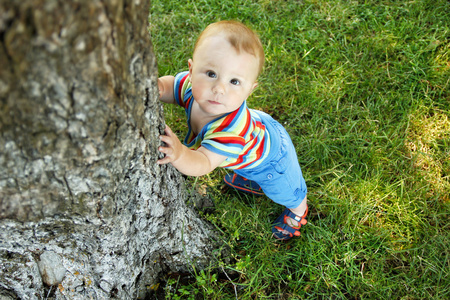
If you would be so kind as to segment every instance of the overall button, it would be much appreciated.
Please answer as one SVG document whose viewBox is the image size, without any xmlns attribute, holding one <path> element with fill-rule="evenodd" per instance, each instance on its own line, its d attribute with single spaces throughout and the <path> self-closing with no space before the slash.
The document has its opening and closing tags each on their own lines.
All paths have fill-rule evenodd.
<svg viewBox="0 0 450 300">
<path fill-rule="evenodd" d="M 274 178 L 273 177 L 273 176 L 270 172 L 268 175 L 267 173 L 267 178 L 270 179 Z"/>
</svg>

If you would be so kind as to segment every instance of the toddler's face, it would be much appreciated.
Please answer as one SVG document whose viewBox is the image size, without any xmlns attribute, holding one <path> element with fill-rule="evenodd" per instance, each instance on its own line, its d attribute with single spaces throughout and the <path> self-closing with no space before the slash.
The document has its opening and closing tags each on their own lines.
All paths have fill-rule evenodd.
<svg viewBox="0 0 450 300">
<path fill-rule="evenodd" d="M 222 35 L 206 37 L 197 48 L 193 56 L 193 60 L 189 60 L 189 70 L 191 78 L 193 95 L 201 110 L 209 116 L 214 117 L 218 117 L 226 113 L 232 112 L 241 106 L 257 85 L 256 80 L 258 73 L 258 58 L 242 50 L 238 55 L 236 50 Z"/>
</svg>

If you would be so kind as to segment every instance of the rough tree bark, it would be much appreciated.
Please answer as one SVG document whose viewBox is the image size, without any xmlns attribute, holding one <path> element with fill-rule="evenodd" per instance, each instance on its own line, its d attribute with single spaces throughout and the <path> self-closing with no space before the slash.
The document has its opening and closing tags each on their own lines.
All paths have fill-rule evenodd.
<svg viewBox="0 0 450 300">
<path fill-rule="evenodd" d="M 163 127 L 162 109 L 157 99 L 156 81 L 157 69 L 147 28 L 149 7 L 149 0 L 0 0 L 0 294 L 0 298 L 43 299 L 47 297 L 59 299 L 105 299 L 109 298 L 128 299 L 144 297 L 161 272 L 187 270 L 193 263 L 200 267 L 208 264 L 214 245 L 214 232 L 185 204 L 186 196 L 182 179 L 172 167 L 156 165 L 158 136 Z"/>
</svg>

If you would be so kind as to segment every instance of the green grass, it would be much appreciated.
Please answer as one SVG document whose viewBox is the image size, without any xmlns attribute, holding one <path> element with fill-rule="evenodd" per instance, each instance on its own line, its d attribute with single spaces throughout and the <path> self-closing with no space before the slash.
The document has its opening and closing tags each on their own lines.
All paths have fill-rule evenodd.
<svg viewBox="0 0 450 300">
<path fill-rule="evenodd" d="M 248 101 L 250 107 L 266 111 L 285 126 L 293 139 L 309 190 L 308 197 L 310 210 L 308 226 L 303 227 L 302 237 L 283 244 L 271 239 L 270 224 L 283 209 L 265 197 L 252 197 L 224 190 L 221 180 L 226 171 L 221 169 L 191 182 L 197 186 L 207 187 L 216 204 L 213 212 L 203 214 L 223 233 L 224 242 L 231 248 L 231 261 L 217 259 L 211 263 L 211 267 L 186 283 L 168 281 L 166 299 L 192 298 L 235 299 L 235 287 L 239 299 L 450 299 L 450 30 L 450 2 L 442 0 L 404 1 L 332 1 L 308 0 L 212 1 L 208 0 L 188 1 L 153 0 L 151 4 L 150 27 L 160 75 L 173 74 L 186 69 L 197 34 L 211 22 L 226 19 L 238 19 L 260 33 L 267 58 L 265 68 L 259 79 L 259 86 Z M 184 112 L 177 107 L 165 106 L 166 122 L 183 138 L 186 131 Z"/>
</svg>

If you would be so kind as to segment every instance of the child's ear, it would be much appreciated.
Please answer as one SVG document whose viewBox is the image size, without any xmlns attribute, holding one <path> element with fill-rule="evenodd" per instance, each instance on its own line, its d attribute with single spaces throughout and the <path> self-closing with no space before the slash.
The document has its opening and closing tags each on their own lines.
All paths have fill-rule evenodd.
<svg viewBox="0 0 450 300">
<path fill-rule="evenodd" d="M 190 77 L 192 75 L 192 71 L 193 63 L 192 59 L 188 59 L 189 73 Z"/>
<path fill-rule="evenodd" d="M 252 93 L 257 86 L 258 86 L 258 82 L 255 82 L 252 87 L 251 91 Z"/>
</svg>

